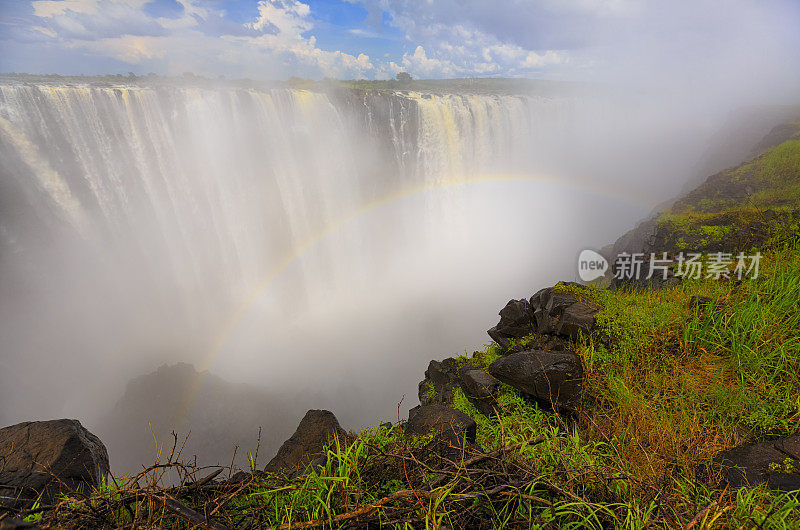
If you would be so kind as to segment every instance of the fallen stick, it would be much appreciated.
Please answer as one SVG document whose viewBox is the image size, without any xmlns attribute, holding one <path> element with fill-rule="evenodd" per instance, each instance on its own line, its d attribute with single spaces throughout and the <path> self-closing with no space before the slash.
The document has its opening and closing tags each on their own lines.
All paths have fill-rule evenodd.
<svg viewBox="0 0 800 530">
<path fill-rule="evenodd" d="M 223 472 L 224 468 L 220 468 L 198 481 L 187 485 L 187 489 L 198 489 L 205 485 L 216 477 Z"/>
<path fill-rule="evenodd" d="M 170 497 L 165 497 L 160 499 L 166 509 L 176 515 L 186 520 L 207 530 L 228 530 L 228 527 L 219 523 L 209 520 L 201 514 Z"/>
</svg>

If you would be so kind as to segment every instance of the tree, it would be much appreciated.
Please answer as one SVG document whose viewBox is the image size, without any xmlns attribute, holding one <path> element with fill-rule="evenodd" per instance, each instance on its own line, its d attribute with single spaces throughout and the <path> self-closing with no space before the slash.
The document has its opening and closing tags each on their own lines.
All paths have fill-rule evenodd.
<svg viewBox="0 0 800 530">
<path fill-rule="evenodd" d="M 402 85 L 407 85 L 411 83 L 413 79 L 411 75 L 406 72 L 399 72 L 396 76 L 397 81 Z"/>
</svg>

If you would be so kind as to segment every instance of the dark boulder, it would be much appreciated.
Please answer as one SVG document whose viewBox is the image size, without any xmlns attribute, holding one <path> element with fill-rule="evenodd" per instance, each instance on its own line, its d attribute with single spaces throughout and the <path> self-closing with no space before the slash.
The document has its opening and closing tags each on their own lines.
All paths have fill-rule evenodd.
<svg viewBox="0 0 800 530">
<path fill-rule="evenodd" d="M 723 302 L 715 301 L 713 298 L 705 296 L 691 296 L 688 304 L 691 311 L 706 312 L 721 311 L 725 309 L 725 305 Z"/>
<path fill-rule="evenodd" d="M 595 328 L 595 315 L 599 310 L 579 300 L 574 294 L 554 292 L 552 287 L 538 292 L 531 299 L 531 305 L 534 310 L 534 315 L 536 320 L 537 332 L 541 334 L 555 334 L 572 340 L 576 339 L 579 333 L 588 334 Z M 570 283 L 565 285 L 577 286 Z"/>
<path fill-rule="evenodd" d="M 564 308 L 559 320 L 556 330 L 556 334 L 575 340 L 581 335 L 585 336 L 592 332 L 595 328 L 596 324 L 595 316 L 598 311 L 597 309 L 581 302 L 576 302 Z"/>
<path fill-rule="evenodd" d="M 78 420 L 60 419 L 47 421 L 27 422 L 0 429 L 0 506 L 9 506 L 15 508 L 30 508 L 41 493 L 40 504 L 45 505 L 52 503 L 61 493 L 81 487 L 85 490 L 100 485 L 109 472 L 109 461 L 107 451 L 101 440 L 84 428 Z"/>
<path fill-rule="evenodd" d="M 793 436 L 776 440 L 739 446 L 719 454 L 715 460 L 724 481 L 734 488 L 747 485 L 765 484 L 772 489 L 784 491 L 790 491 L 800 489 L 800 436 Z"/>
<path fill-rule="evenodd" d="M 526 351 L 539 350 L 555 351 L 570 350 L 574 349 L 574 344 L 567 339 L 556 335 L 546 334 L 535 334 L 527 339 L 524 344 L 520 343 L 514 345 L 505 352 L 506 354 Z"/>
<path fill-rule="evenodd" d="M 465 394 L 481 413 L 488 416 L 494 416 L 497 405 L 496 396 L 499 384 L 499 381 L 483 369 L 469 366 L 465 366 L 459 372 L 462 388 Z"/>
<path fill-rule="evenodd" d="M 569 340 L 574 340 L 581 334 L 587 335 L 596 328 L 595 314 L 599 311 L 596 307 L 583 302 L 574 294 L 554 291 L 552 287 L 538 291 L 528 300 L 510 300 L 500 313 L 501 321 L 487 333 L 507 354 L 524 350 L 543 349 L 547 350 L 565 349 L 562 342 L 552 340 L 556 336 Z M 528 337 L 525 345 L 518 342 L 522 337 Z M 560 285 L 583 287 L 573 283 L 565 283 Z"/>
<path fill-rule="evenodd" d="M 31 522 L 25 521 L 24 520 L 12 517 L 8 517 L 0 519 L 0 530 L 32 530 L 40 528 L 39 526 Z"/>
<path fill-rule="evenodd" d="M 578 302 L 577 297 L 572 294 L 568 293 L 553 292 L 551 288 L 550 292 L 543 294 L 542 299 L 543 303 L 541 309 L 547 310 L 548 315 L 553 318 L 559 318 L 563 313 L 565 309 Z"/>
<path fill-rule="evenodd" d="M 512 339 L 519 339 L 531 333 L 535 330 L 535 320 L 534 313 L 528 300 L 522 299 L 520 300 L 511 300 L 506 305 L 499 313 L 500 317 L 499 323 L 487 332 L 493 340 L 499 344 L 503 349 L 508 349 L 511 345 Z"/>
<path fill-rule="evenodd" d="M 511 343 L 510 338 L 505 336 L 498 330 L 497 325 L 487 330 L 487 333 L 493 341 L 497 343 L 501 348 L 501 349 L 506 350 L 511 347 Z"/>
<path fill-rule="evenodd" d="M 437 432 L 441 438 L 453 445 L 461 445 L 463 439 L 470 443 L 475 443 L 477 425 L 475 421 L 467 415 L 460 411 L 444 405 L 422 405 L 411 408 L 404 432 L 406 436 L 423 436 L 433 431 Z"/>
<path fill-rule="evenodd" d="M 325 410 L 309 410 L 301 421 L 293 435 L 283 443 L 276 455 L 265 467 L 265 471 L 274 473 L 283 471 L 290 475 L 303 470 L 311 461 L 323 456 L 323 448 L 332 438 L 337 437 L 344 442 L 346 438 L 346 433 L 341 427 L 336 417 L 332 412 Z"/>
<path fill-rule="evenodd" d="M 418 390 L 418 396 L 421 404 L 425 405 L 430 404 L 452 404 L 453 400 L 453 393 L 459 384 L 458 365 L 454 358 L 448 358 L 441 361 L 431 360 L 425 374 L 425 379 L 419 383 Z"/>
<path fill-rule="evenodd" d="M 713 303 L 713 299 L 711 297 L 703 296 L 695 296 L 690 297 L 689 304 L 689 309 L 695 309 L 702 310 Z"/>
<path fill-rule="evenodd" d="M 579 403 L 583 376 L 581 361 L 578 355 L 571 351 L 545 351 L 538 350 L 509 354 L 498 359 L 489 366 L 489 373 L 497 379 L 510 385 L 525 393 L 550 404 L 556 409 L 574 410 Z"/>
</svg>

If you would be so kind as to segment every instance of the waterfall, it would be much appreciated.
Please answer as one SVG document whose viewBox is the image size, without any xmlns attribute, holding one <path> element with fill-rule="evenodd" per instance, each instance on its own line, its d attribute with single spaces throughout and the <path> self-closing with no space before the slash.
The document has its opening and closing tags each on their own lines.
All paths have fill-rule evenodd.
<svg viewBox="0 0 800 530">
<path fill-rule="evenodd" d="M 505 227 L 520 220 L 495 216 L 513 202 L 517 212 L 528 212 L 534 190 L 513 185 L 484 188 L 467 185 L 476 176 L 534 171 L 549 160 L 554 142 L 560 142 L 575 102 L 531 95 L 426 94 L 413 92 L 310 91 L 289 89 L 197 88 L 170 85 L 124 86 L 33 84 L 5 81 L 0 83 L 0 327 L 6 353 L 4 373 L 39 374 L 36 359 L 64 359 L 62 370 L 45 374 L 53 389 L 74 382 L 91 389 L 121 383 L 120 376 L 106 382 L 102 374 L 118 373 L 120 359 L 128 359 L 129 370 L 146 371 L 165 360 L 196 362 L 221 352 L 233 371 L 288 353 L 296 364 L 274 372 L 274 384 L 285 384 L 282 375 L 326 353 L 334 359 L 371 346 L 378 360 L 387 343 L 428 356 L 424 349 L 445 341 L 468 324 L 457 312 L 437 321 L 457 297 L 484 297 L 495 281 L 529 283 L 525 260 L 497 263 L 497 251 L 515 244 Z M 88 406 L 84 395 L 80 404 L 62 403 L 65 411 Z"/>
<path fill-rule="evenodd" d="M 168 271 L 168 282 L 194 292 L 202 291 L 212 279 L 225 285 L 224 296 L 239 297 L 261 278 L 275 260 L 304 245 L 337 219 L 387 194 L 417 185 L 487 172 L 511 171 L 528 157 L 534 132 L 553 134 L 558 119 L 543 119 L 543 114 L 559 110 L 561 103 L 533 96 L 368 94 L 350 109 L 339 98 L 303 90 L 271 90 L 73 86 L 0 84 L 0 139 L 5 157 L 2 178 L 13 180 L 32 205 L 17 218 L 0 217 L 4 233 L 12 233 L 31 216 L 51 225 L 65 219 L 107 248 L 125 247 L 124 256 L 139 252 L 154 275 Z M 343 260 L 332 257 L 322 266 L 332 273 Z"/>
</svg>

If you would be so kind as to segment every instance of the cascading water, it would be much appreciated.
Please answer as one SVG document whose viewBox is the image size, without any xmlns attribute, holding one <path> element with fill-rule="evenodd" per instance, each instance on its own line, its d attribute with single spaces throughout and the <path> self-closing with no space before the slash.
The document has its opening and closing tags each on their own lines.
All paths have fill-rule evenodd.
<svg viewBox="0 0 800 530">
<path fill-rule="evenodd" d="M 531 278 L 553 279 L 572 256 L 545 260 L 539 249 L 564 242 L 565 235 L 534 230 L 540 218 L 555 215 L 568 198 L 557 190 L 501 180 L 506 173 L 531 174 L 557 163 L 556 146 L 564 144 L 577 101 L 525 95 L 452 95 L 274 89 L 38 85 L 0 82 L 0 312 L 4 350 L 0 387 L 10 388 L 11 378 L 40 379 L 58 399 L 32 403 L 13 393 L 0 396 L 9 420 L 105 413 L 96 396 L 104 395 L 109 406 L 123 382 L 163 361 L 187 360 L 228 377 L 275 388 L 310 388 L 307 407 L 332 407 L 346 424 L 383 418 L 417 381 L 420 361 L 484 343 L 483 333 L 503 299 L 533 287 Z M 494 175 L 479 187 L 460 185 L 483 175 Z M 41 359 L 57 359 L 58 369 L 42 366 Z M 344 378 L 363 381 L 342 388 Z"/>
<path fill-rule="evenodd" d="M 338 219 L 383 196 L 418 185 L 483 173 L 512 171 L 530 145 L 533 131 L 553 131 L 557 124 L 556 116 L 542 117 L 559 103 L 532 97 L 397 95 L 363 99 L 366 128 L 378 135 L 370 138 L 358 129 L 360 115 L 347 115 L 324 94 L 297 90 L 255 90 L 4 85 L 0 87 L 0 136 L 8 156 L 3 166 L 4 176 L 40 205 L 22 213 L 51 223 L 54 216 L 69 221 L 82 236 L 98 238 L 102 245 L 133 247 L 147 258 L 148 266 L 164 281 L 188 291 L 209 293 L 209 280 L 222 281 L 228 302 L 242 296 L 282 256 L 290 254 Z M 389 159 L 364 163 L 364 153 L 378 152 L 381 140 L 392 150 Z M 4 233 L 22 245 L 13 232 L 21 220 L 3 216 Z M 343 262 L 339 255 L 319 265 L 332 275 Z M 389 109 L 381 115 L 374 109 L 381 103 Z M 308 282 L 316 274 L 305 270 Z"/>
</svg>

